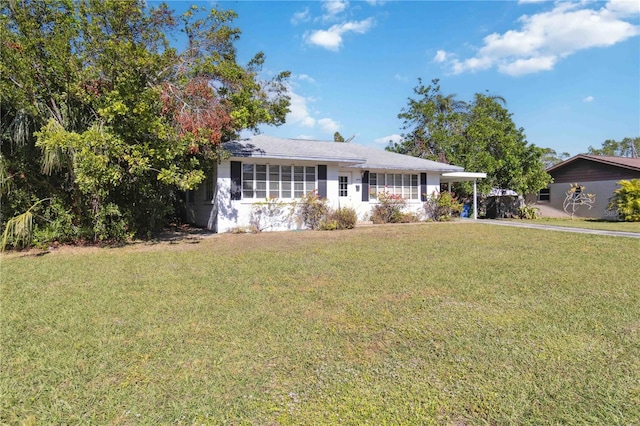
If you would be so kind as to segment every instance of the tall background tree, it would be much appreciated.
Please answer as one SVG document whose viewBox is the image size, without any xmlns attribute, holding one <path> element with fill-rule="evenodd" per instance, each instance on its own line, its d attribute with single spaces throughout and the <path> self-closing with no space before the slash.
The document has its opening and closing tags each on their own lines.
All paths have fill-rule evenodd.
<svg viewBox="0 0 640 426">
<path fill-rule="evenodd" d="M 547 169 L 569 158 L 570 154 L 567 152 L 557 153 L 554 149 L 550 148 L 544 148 L 544 151 L 541 160 L 543 164 L 545 169 Z"/>
<path fill-rule="evenodd" d="M 627 137 L 620 141 L 610 140 L 606 140 L 602 143 L 602 147 L 598 149 L 589 146 L 588 150 L 588 154 L 595 155 L 617 156 L 638 158 L 638 149 L 640 149 L 640 137 L 631 138 Z"/>
<path fill-rule="evenodd" d="M 398 117 L 403 120 L 403 140 L 398 143 L 390 144 L 387 149 L 393 151 L 461 166 L 471 172 L 487 172 L 487 178 L 478 183 L 481 193 L 488 193 L 494 187 L 512 189 L 521 194 L 535 193 L 550 182 L 551 178 L 545 171 L 541 160 L 545 150 L 527 142 L 523 129 L 516 126 L 512 119 L 512 115 L 506 108 L 504 99 L 486 94 L 476 93 L 471 102 L 459 101 L 454 94 L 446 95 L 442 93 L 438 79 L 434 79 L 429 86 L 424 86 L 421 79 L 414 91 L 415 98 L 409 98 L 407 107 L 403 108 Z M 472 191 L 469 184 L 461 184 L 455 189 L 463 195 L 467 195 Z"/>
<path fill-rule="evenodd" d="M 258 77 L 266 57 L 260 51 L 245 66 L 238 64 L 235 44 L 241 31 L 231 25 L 236 16 L 233 11 L 192 7 L 179 16 L 165 5 L 149 8 L 143 0 L 54 0 L 48 1 L 10 0 L 0 4 L 0 95 L 2 145 L 0 163 L 1 224 L 45 198 L 52 199 L 34 210 L 36 236 L 41 239 L 54 238 L 120 239 L 132 235 L 145 235 L 160 227 L 170 218 L 181 191 L 197 187 L 215 162 L 225 155 L 220 144 L 244 129 L 256 130 L 260 124 L 278 125 L 283 123 L 290 104 L 285 85 L 289 72 L 282 72 L 266 82 Z M 179 52 L 169 41 L 185 38 L 185 49 Z"/>
</svg>

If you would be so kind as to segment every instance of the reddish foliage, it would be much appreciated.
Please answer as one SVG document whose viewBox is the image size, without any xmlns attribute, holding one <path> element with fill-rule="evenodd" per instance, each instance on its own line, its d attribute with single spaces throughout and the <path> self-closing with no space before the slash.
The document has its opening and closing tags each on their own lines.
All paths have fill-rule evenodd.
<svg viewBox="0 0 640 426">
<path fill-rule="evenodd" d="M 206 78 L 198 77 L 190 80 L 183 86 L 167 83 L 163 87 L 162 93 L 163 113 L 170 115 L 181 137 L 190 133 L 198 140 L 205 140 L 214 145 L 220 144 L 223 130 L 231 124 L 231 119 L 222 100 L 218 97 Z M 199 146 L 191 145 L 188 150 L 192 154 L 199 152 Z"/>
<path fill-rule="evenodd" d="M 23 51 L 23 48 L 21 44 L 19 43 L 15 43 L 11 41 L 6 41 L 5 44 L 8 48 L 21 52 Z"/>
</svg>

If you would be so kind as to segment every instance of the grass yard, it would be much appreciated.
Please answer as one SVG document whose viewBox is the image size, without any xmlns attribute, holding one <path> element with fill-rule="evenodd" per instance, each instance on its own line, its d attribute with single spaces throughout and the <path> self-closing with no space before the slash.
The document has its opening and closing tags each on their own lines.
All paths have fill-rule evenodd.
<svg viewBox="0 0 640 426">
<path fill-rule="evenodd" d="M 0 423 L 17 424 L 361 424 L 433 424 L 456 425 L 513 424 L 640 424 L 640 240 L 463 223 L 365 227 L 350 231 L 220 235 L 178 243 L 139 244 L 115 249 L 63 249 L 41 256 L 3 255 L 1 292 Z"/>
</svg>

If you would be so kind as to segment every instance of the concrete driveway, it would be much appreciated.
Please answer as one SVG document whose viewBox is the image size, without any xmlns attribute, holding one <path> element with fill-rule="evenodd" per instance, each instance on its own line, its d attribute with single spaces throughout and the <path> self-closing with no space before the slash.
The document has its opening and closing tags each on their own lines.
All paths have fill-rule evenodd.
<svg viewBox="0 0 640 426">
<path fill-rule="evenodd" d="M 554 231 L 602 235 L 636 238 L 640 239 L 640 233 L 619 231 L 612 231 L 591 229 L 568 227 L 526 223 L 522 222 L 516 222 L 488 219 L 473 221 L 477 223 L 483 223 L 491 225 L 502 226 L 521 227 L 525 228 L 540 229 Z"/>
</svg>

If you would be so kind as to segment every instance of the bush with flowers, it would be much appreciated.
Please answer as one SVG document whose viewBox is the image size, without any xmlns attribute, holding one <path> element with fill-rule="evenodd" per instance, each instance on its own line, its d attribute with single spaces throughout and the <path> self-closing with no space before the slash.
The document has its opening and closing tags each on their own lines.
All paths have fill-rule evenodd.
<svg viewBox="0 0 640 426">
<path fill-rule="evenodd" d="M 406 201 L 400 194 L 393 194 L 387 191 L 377 193 L 377 196 L 379 203 L 373 207 L 371 217 L 372 222 L 377 224 L 386 223 L 400 223 L 406 221 L 405 214 L 403 213 L 403 209 L 406 205 Z"/>
</svg>

